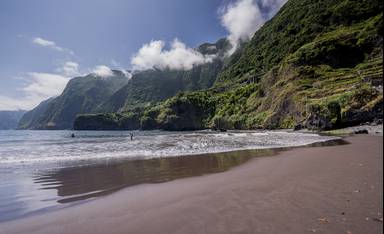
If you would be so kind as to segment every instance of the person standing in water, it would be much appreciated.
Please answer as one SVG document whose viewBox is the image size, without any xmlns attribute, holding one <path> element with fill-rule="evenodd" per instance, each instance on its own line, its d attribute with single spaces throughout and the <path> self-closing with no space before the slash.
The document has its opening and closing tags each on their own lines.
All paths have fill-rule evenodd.
<svg viewBox="0 0 384 234">
<path fill-rule="evenodd" d="M 130 133 L 130 138 L 132 142 L 133 139 L 133 133 Z"/>
</svg>

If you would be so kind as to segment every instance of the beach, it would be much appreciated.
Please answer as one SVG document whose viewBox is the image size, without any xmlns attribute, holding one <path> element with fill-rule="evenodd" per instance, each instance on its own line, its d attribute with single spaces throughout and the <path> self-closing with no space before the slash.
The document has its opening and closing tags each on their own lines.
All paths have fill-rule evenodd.
<svg viewBox="0 0 384 234">
<path fill-rule="evenodd" d="M 164 183 L 138 185 L 126 188 L 112 194 L 81 204 L 55 211 L 29 216 L 25 218 L 0 223 L 0 233 L 180 233 L 352 233 L 383 233 L 382 219 L 383 215 L 383 149 L 382 136 L 357 135 L 345 138 L 349 144 L 333 146 L 296 148 L 279 152 L 273 156 L 252 158 L 247 162 L 224 172 L 180 179 Z"/>
</svg>

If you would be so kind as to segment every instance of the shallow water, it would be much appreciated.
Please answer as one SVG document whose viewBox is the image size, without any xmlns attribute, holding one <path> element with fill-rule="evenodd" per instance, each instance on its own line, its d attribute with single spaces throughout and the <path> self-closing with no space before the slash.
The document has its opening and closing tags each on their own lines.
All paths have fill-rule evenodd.
<svg viewBox="0 0 384 234">
<path fill-rule="evenodd" d="M 166 132 L 156 131 L 134 132 L 134 139 L 130 140 L 130 132 L 122 131 L 107 131 L 103 132 L 81 131 L 0 131 L 0 221 L 18 218 L 26 215 L 64 207 L 130 186 L 146 183 L 158 183 L 180 178 L 224 171 L 232 167 L 245 162 L 254 156 L 262 156 L 273 155 L 278 148 L 290 147 L 327 142 L 338 138 L 307 133 L 285 132 L 280 131 L 254 132 L 247 131 L 218 133 L 209 131 L 187 132 Z M 72 132 L 77 137 L 71 138 Z"/>
</svg>

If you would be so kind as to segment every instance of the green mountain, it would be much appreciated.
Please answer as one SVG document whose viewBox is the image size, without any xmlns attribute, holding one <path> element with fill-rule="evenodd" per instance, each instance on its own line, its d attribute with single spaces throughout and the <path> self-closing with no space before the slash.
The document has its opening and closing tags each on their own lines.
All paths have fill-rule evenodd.
<svg viewBox="0 0 384 234">
<path fill-rule="evenodd" d="M 16 129 L 18 125 L 18 122 L 25 112 L 24 110 L 19 110 L 17 111 L 0 111 L 0 130 L 5 130 Z"/>
<path fill-rule="evenodd" d="M 81 77 L 77 77 L 70 80 L 61 95 L 55 98 L 44 101 L 38 106 L 24 115 L 19 124 L 19 129 L 71 129 L 76 115 L 83 113 L 91 113 L 97 110 L 102 103 L 107 100 L 120 88 L 128 82 L 128 78 L 120 71 L 113 71 L 114 75 L 110 77 L 100 77 L 93 74 Z"/>
<path fill-rule="evenodd" d="M 46 100 L 45 100 L 42 102 L 36 107 L 30 111 L 27 112 L 23 115 L 18 124 L 18 129 L 32 129 L 35 127 L 33 126 L 38 126 L 41 116 L 43 116 L 47 110 L 50 104 L 55 98 L 50 98 Z"/>
<path fill-rule="evenodd" d="M 325 129 L 353 125 L 382 118 L 383 96 L 382 86 L 383 72 L 383 30 L 382 17 L 383 5 L 382 1 L 360 0 L 324 0 L 320 1 L 300 0 L 290 0 L 280 10 L 277 15 L 256 32 L 252 39 L 230 57 L 224 60 L 221 70 L 216 77 L 212 78 L 214 84 L 210 89 L 191 92 L 187 90 L 159 103 L 154 103 L 136 108 L 118 108 L 118 113 L 83 115 L 77 117 L 74 125 L 76 129 L 131 129 L 135 128 L 150 129 L 185 130 L 211 128 L 240 129 L 271 128 L 299 128 L 303 127 Z M 159 101 L 167 96 L 159 96 L 159 93 L 143 93 L 138 100 L 147 100 L 147 96 L 155 95 Z M 136 96 L 129 96 L 122 105 L 134 105 Z M 167 79 L 172 79 L 166 74 Z"/>
<path fill-rule="evenodd" d="M 203 44 L 197 48 L 197 51 L 205 55 L 217 55 L 213 62 L 195 66 L 190 70 L 177 70 L 167 69 L 163 70 L 155 69 L 136 72 L 127 84 L 110 97 L 111 98 L 100 106 L 100 112 L 112 112 L 128 110 L 139 107 L 147 106 L 167 99 L 175 95 L 179 92 L 201 90 L 210 88 L 214 83 L 218 74 L 222 69 L 224 65 L 223 57 L 225 52 L 229 49 L 230 45 L 226 39 L 221 39 L 212 44 L 208 43 Z"/>
<path fill-rule="evenodd" d="M 203 44 L 196 49 L 204 55 L 217 55 L 213 62 L 195 66 L 189 71 L 168 69 L 162 70 L 157 69 L 134 72 L 133 76 L 128 81 L 124 74 L 119 71 L 114 71 L 115 76 L 107 79 L 102 79 L 91 74 L 87 76 L 75 78 L 70 81 L 62 94 L 48 103 L 44 102 L 33 110 L 25 114 L 19 126 L 20 129 L 71 129 L 76 115 L 87 113 L 99 113 L 125 111 L 150 106 L 173 96 L 182 91 L 190 91 L 206 89 L 212 87 L 218 74 L 224 65 L 223 57 L 225 52 L 230 48 L 229 42 L 225 39 L 221 39 L 212 44 L 208 43 Z"/>
<path fill-rule="evenodd" d="M 213 62 L 198 66 L 196 66 L 189 71 L 175 70 L 146 70 L 133 75 L 131 79 L 124 87 L 119 90 L 106 102 L 99 107 L 101 112 L 107 111 L 112 112 L 129 109 L 140 106 L 143 106 L 165 100 L 173 96 L 182 91 L 192 91 L 210 88 L 215 81 L 217 75 L 221 69 L 222 65 L 221 59 L 217 59 Z"/>
</svg>

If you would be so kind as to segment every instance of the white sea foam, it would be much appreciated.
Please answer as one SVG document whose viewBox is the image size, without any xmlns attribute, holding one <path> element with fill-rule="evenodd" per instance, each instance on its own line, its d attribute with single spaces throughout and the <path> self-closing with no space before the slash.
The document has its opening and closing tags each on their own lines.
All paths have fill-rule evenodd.
<svg viewBox="0 0 384 234">
<path fill-rule="evenodd" d="M 72 132 L 68 131 L 0 131 L 0 166 L 23 165 L 28 165 L 32 164 L 43 165 L 47 163 L 54 163 L 58 164 L 70 162 L 76 162 L 77 165 L 90 161 L 119 159 L 123 158 L 132 159 L 147 159 L 159 157 L 167 157 L 232 151 L 239 150 L 274 148 L 297 146 L 337 139 L 336 137 L 322 136 L 316 134 L 278 131 L 267 131 L 253 132 L 249 131 L 235 132 L 230 131 L 221 133 L 207 131 L 189 132 L 170 132 L 152 131 L 142 132 L 136 131 L 133 141 L 130 140 L 129 132 L 111 132 L 107 131 L 97 132 L 86 131 L 82 132 L 75 132 L 76 138 L 70 138 Z"/>
</svg>

